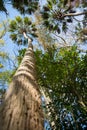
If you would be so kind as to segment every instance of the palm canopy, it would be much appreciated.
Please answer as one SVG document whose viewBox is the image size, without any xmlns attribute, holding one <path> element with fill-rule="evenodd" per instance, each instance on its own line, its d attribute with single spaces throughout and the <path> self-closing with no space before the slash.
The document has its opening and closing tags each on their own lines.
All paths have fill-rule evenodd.
<svg viewBox="0 0 87 130">
<path fill-rule="evenodd" d="M 66 0 L 59 1 L 57 0 L 47 0 L 47 4 L 44 6 L 42 11 L 41 11 L 44 22 L 44 25 L 46 25 L 50 31 L 55 31 L 59 33 L 60 33 L 62 29 L 65 33 L 66 32 L 68 28 L 66 27 L 68 27 L 68 23 L 72 23 L 74 19 L 74 16 L 82 15 L 86 15 L 87 14 L 87 10 L 86 10 L 82 12 L 77 12 L 77 10 L 81 5 L 84 9 L 84 4 L 82 3 L 79 2 L 81 1 L 74 2 L 76 1 Z M 74 9 L 75 8 L 77 9 Z"/>
<path fill-rule="evenodd" d="M 35 12 L 37 10 L 38 6 L 38 0 L 20 0 L 22 1 L 18 0 L 12 0 L 12 4 L 14 8 L 15 8 L 22 14 L 27 14 L 25 13 L 32 14 L 32 12 Z"/>
<path fill-rule="evenodd" d="M 36 32 L 37 28 L 36 30 L 35 24 L 34 24 L 30 21 L 32 20 L 27 17 L 24 17 L 23 19 L 19 16 L 18 16 L 14 18 L 16 19 L 14 20 L 12 20 L 9 25 L 9 32 L 11 32 L 10 36 L 13 41 L 19 44 L 26 44 L 26 41 L 24 37 L 23 38 L 23 33 L 26 33 L 31 39 L 34 35 L 34 37 L 37 36 L 35 32 Z"/>
</svg>

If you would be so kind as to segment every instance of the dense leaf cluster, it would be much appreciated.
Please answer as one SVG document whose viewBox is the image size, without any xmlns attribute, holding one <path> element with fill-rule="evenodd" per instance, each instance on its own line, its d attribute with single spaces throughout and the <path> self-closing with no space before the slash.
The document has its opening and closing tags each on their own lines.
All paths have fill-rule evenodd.
<svg viewBox="0 0 87 130">
<path fill-rule="evenodd" d="M 47 52 L 43 54 L 41 51 L 39 51 L 35 52 L 36 59 L 37 63 L 38 81 L 40 85 L 43 89 L 48 97 L 50 98 L 50 102 L 47 105 L 48 115 L 50 112 L 50 118 L 52 125 L 53 130 L 63 129 L 65 130 L 69 129 L 73 129 L 77 130 L 82 129 L 83 124 L 84 126 L 84 122 L 87 126 L 86 121 L 87 121 L 86 116 L 87 116 L 85 112 L 86 110 L 87 112 L 87 101 L 86 96 L 87 98 L 87 91 L 86 93 L 87 87 L 87 54 L 82 56 L 77 50 L 75 46 L 69 49 L 60 49 L 60 51 L 56 50 L 55 48 L 51 48 L 47 50 Z M 54 124 L 52 123 L 53 121 L 54 123 Z M 81 125 L 82 122 L 82 126 Z"/>
<path fill-rule="evenodd" d="M 22 1 L 18 0 L 11 0 L 11 2 L 14 8 L 16 8 L 20 13 L 21 14 L 31 14 L 37 10 L 38 8 L 38 0 L 20 0 Z"/>
<path fill-rule="evenodd" d="M 27 42 L 27 41 L 23 36 L 24 31 L 25 32 L 25 34 L 26 32 L 29 37 L 33 36 L 36 37 L 37 35 L 35 33 L 36 29 L 37 30 L 35 26 L 36 25 L 32 23 L 30 18 L 26 17 L 25 16 L 23 20 L 20 16 L 18 16 L 14 19 L 16 20 L 12 20 L 9 25 L 9 32 L 11 32 L 10 36 L 12 40 L 18 44 L 24 44 L 24 46 Z"/>
<path fill-rule="evenodd" d="M 85 2 L 82 2 L 80 5 L 80 1 L 64 0 L 59 1 L 57 0 L 47 0 L 47 4 L 44 6 L 42 11 L 41 11 L 43 19 L 43 23 L 50 31 L 54 31 L 58 33 L 60 33 L 62 31 L 66 32 L 68 29 L 68 24 L 69 26 L 71 22 L 71 26 L 73 21 L 74 23 L 75 18 L 74 20 L 74 14 L 78 12 L 77 11 L 75 7 L 77 7 L 77 8 L 81 6 L 84 6 L 85 4 L 86 3 L 87 5 L 87 2 L 83 3 Z M 79 22 L 78 19 L 77 21 Z"/>
</svg>

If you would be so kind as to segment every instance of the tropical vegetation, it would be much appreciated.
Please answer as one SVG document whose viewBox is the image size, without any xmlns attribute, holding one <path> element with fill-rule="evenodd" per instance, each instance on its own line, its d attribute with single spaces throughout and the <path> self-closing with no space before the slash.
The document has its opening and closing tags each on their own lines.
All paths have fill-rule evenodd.
<svg viewBox="0 0 87 130">
<path fill-rule="evenodd" d="M 87 36 L 87 2 L 84 0 L 59 0 L 45 0 L 42 6 L 42 1 L 34 0 L 4 0 L 0 0 L 0 13 L 4 12 L 4 14 L 9 18 L 8 8 L 6 8 L 8 3 L 11 4 L 14 9 L 18 10 L 21 16 L 17 16 L 7 22 L 3 21 L 0 24 L 0 61 L 0 130 L 41 130 L 45 129 L 56 130 L 86 130 L 87 128 L 87 73 L 87 54 L 86 50 Z M 4 36 L 9 34 L 11 41 L 18 46 L 22 46 L 15 57 L 15 63 L 10 58 L 8 53 L 7 53 L 2 49 L 5 44 L 4 40 Z M 10 70 L 6 70 L 6 63 L 10 62 L 10 60 L 14 63 L 14 67 Z M 84 45 L 85 49 L 81 49 Z"/>
</svg>

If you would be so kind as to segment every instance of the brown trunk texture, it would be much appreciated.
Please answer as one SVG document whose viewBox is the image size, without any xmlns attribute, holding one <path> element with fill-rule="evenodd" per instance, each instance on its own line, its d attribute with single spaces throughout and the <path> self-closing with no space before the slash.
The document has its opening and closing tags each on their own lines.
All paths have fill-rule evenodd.
<svg viewBox="0 0 87 130">
<path fill-rule="evenodd" d="M 12 81 L 9 87 L 5 97 L 5 101 L 3 103 L 0 107 L 0 130 L 42 130 L 44 129 L 43 120 L 43 114 L 41 106 L 41 97 L 36 80 L 35 73 L 35 63 L 34 59 L 32 43 L 31 45 L 30 43 L 29 47 L 26 52 L 21 64 L 20 65 L 15 75 L 14 76 Z"/>
</svg>

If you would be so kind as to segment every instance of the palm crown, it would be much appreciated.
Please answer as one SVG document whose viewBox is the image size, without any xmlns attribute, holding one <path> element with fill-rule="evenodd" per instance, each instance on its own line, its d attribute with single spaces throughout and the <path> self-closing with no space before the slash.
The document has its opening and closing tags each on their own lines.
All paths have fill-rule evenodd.
<svg viewBox="0 0 87 130">
<path fill-rule="evenodd" d="M 34 37 L 38 35 L 36 35 L 36 30 L 37 30 L 35 26 L 35 24 L 34 24 L 30 21 L 32 20 L 27 17 L 24 17 L 23 19 L 19 16 L 17 16 L 14 21 L 13 19 L 10 23 L 9 28 L 9 32 L 11 32 L 10 36 L 13 41 L 18 43 L 19 44 L 26 44 L 26 41 L 24 37 L 23 36 L 24 31 L 29 37 L 33 37 L 34 35 Z"/>
</svg>

